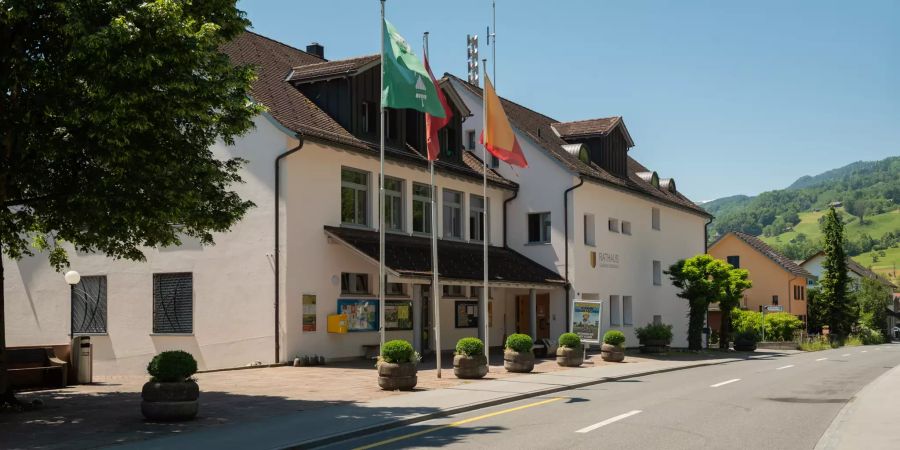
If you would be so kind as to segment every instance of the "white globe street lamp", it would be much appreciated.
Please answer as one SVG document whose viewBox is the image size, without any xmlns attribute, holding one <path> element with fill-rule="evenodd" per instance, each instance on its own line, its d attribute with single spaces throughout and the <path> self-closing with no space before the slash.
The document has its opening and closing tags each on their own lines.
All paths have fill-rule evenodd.
<svg viewBox="0 0 900 450">
<path fill-rule="evenodd" d="M 67 284 L 72 286 L 77 285 L 80 281 L 81 277 L 78 272 L 74 270 L 70 270 L 64 274 L 64 278 Z"/>
</svg>

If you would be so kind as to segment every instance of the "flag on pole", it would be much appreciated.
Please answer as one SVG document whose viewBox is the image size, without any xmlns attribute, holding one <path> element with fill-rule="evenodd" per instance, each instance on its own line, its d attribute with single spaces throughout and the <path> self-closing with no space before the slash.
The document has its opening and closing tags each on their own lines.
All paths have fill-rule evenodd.
<svg viewBox="0 0 900 450">
<path fill-rule="evenodd" d="M 485 122 L 480 141 L 488 151 L 499 159 L 506 162 L 523 168 L 527 167 L 527 162 L 513 130 L 503 109 L 500 101 L 486 72 L 484 78 L 484 98 Z"/>
<path fill-rule="evenodd" d="M 438 131 L 447 125 L 452 117 L 452 112 L 440 87 L 431 70 L 427 54 L 424 54 L 424 65 L 431 81 L 436 88 L 437 96 L 444 112 L 444 117 L 436 117 L 426 112 L 425 114 L 426 126 L 426 134 L 427 152 L 428 160 L 432 161 L 437 160 L 440 153 L 440 145 L 438 137 Z"/>
<path fill-rule="evenodd" d="M 382 106 L 398 109 L 412 109 L 427 113 L 435 117 L 444 118 L 445 114 L 435 84 L 426 69 L 414 54 L 411 48 L 404 38 L 399 34 L 392 24 L 385 19 L 384 23 L 382 63 Z"/>
</svg>

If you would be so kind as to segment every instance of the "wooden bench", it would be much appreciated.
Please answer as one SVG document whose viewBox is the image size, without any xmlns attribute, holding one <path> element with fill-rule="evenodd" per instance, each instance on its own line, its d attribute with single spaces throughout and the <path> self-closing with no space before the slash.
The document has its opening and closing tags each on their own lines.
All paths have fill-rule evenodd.
<svg viewBox="0 0 900 450">
<path fill-rule="evenodd" d="M 25 389 L 55 387 L 65 387 L 67 383 L 67 375 L 68 363 L 56 357 L 54 349 L 50 347 L 24 347 L 20 348 L 6 348 L 9 379 L 11 386 L 15 389 Z"/>
<path fill-rule="evenodd" d="M 380 354 L 380 344 L 373 344 L 369 345 L 365 344 L 362 346 L 364 353 L 364 358 L 369 359 L 377 359 Z"/>
</svg>

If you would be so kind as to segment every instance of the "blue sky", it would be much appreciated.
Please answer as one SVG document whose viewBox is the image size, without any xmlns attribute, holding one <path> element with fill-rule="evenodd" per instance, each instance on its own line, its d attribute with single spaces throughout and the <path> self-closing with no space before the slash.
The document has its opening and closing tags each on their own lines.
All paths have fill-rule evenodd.
<svg viewBox="0 0 900 450">
<path fill-rule="evenodd" d="M 497 87 L 499 94 L 562 121 L 622 115 L 636 143 L 630 154 L 663 177 L 676 177 L 680 190 L 696 201 L 783 188 L 801 175 L 814 174 L 858 160 L 873 160 L 900 154 L 900 1 L 760 0 L 750 2 L 696 1 L 545 1 L 497 0 Z M 238 6 L 247 12 L 256 32 L 301 48 L 313 40 L 323 44 L 329 60 L 379 52 L 379 5 L 377 0 L 335 0 L 307 2 L 280 0 L 241 0 Z M 490 0 L 387 0 L 387 17 L 416 49 L 421 49 L 421 33 L 429 30 L 432 65 L 436 73 L 450 72 L 465 78 L 466 60 L 466 34 L 479 34 L 481 56 L 491 58 L 483 37 L 490 20 Z"/>
</svg>

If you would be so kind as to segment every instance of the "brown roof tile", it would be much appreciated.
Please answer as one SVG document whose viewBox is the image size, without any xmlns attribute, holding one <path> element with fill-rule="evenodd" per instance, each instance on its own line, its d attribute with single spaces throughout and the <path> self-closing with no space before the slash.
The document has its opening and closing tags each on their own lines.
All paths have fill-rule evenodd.
<svg viewBox="0 0 900 450">
<path fill-rule="evenodd" d="M 303 81 L 312 81 L 337 76 L 345 76 L 352 75 L 378 64 L 380 59 L 380 55 L 369 55 L 365 56 L 348 59 L 315 63 L 293 67 L 286 80 L 290 82 Z"/>
<path fill-rule="evenodd" d="M 606 135 L 612 131 L 621 121 L 621 116 L 616 116 L 612 117 L 602 118 L 550 124 L 563 139 L 578 138 L 600 135 Z"/>
<path fill-rule="evenodd" d="M 787 271 L 799 277 L 815 278 L 813 275 L 790 259 L 780 253 L 761 240 L 757 237 L 741 232 L 732 232 L 737 238 L 746 243 L 752 248 L 770 259 Z"/>
</svg>

